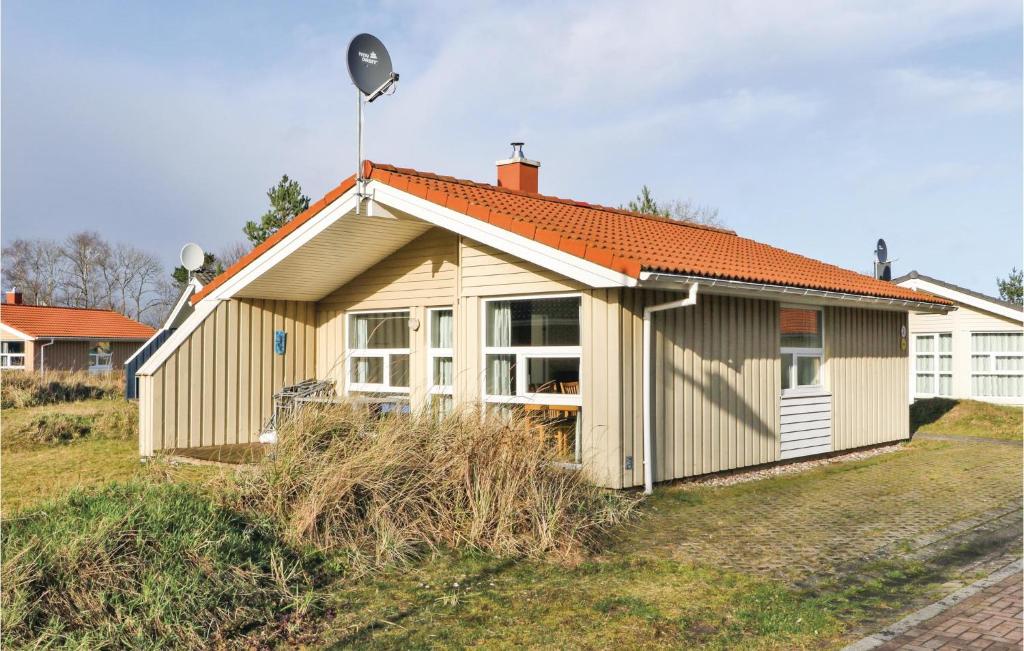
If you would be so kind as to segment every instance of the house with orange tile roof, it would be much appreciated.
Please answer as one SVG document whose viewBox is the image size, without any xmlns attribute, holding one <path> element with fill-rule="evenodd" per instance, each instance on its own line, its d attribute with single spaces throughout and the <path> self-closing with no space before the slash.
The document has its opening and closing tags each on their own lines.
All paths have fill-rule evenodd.
<svg viewBox="0 0 1024 651">
<path fill-rule="evenodd" d="M 907 317 L 909 312 L 942 313 L 953 303 L 746 238 L 729 230 L 539 194 L 539 163 L 526 158 L 520 147 L 498 165 L 495 185 L 370 162 L 214 280 L 193 296 L 194 312 L 140 368 L 140 452 L 144 457 L 166 450 L 255 442 L 270 420 L 274 392 L 305 379 L 333 382 L 336 393 L 391 409 L 446 412 L 466 405 L 502 412 L 520 411 L 543 423 L 567 466 L 581 469 L 604 487 L 626 488 L 908 439 Z"/>
<path fill-rule="evenodd" d="M 92 372 L 108 372 L 121 369 L 126 359 L 134 353 L 138 347 L 155 333 L 154 329 L 111 310 L 45 306 L 24 304 L 21 292 L 13 290 L 6 292 L 4 305 L 0 305 L 0 370 L 86 370 Z"/>
</svg>

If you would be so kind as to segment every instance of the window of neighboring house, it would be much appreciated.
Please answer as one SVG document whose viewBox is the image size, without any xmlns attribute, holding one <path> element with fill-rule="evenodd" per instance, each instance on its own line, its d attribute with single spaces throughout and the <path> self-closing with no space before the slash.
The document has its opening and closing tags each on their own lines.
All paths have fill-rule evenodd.
<svg viewBox="0 0 1024 651">
<path fill-rule="evenodd" d="M 820 308 L 790 307 L 780 307 L 780 327 L 781 379 L 783 393 L 796 393 L 823 388 L 823 312 Z"/>
<path fill-rule="evenodd" d="M 112 371 L 112 346 L 110 342 L 96 342 L 89 350 L 89 371 L 96 372 Z"/>
<path fill-rule="evenodd" d="M 348 331 L 346 359 L 348 390 L 358 392 L 409 393 L 409 363 L 410 357 L 409 310 L 391 311 L 349 313 L 348 318 Z"/>
<path fill-rule="evenodd" d="M 25 369 L 25 342 L 21 341 L 5 341 L 0 343 L 0 368 L 7 369 Z"/>
<path fill-rule="evenodd" d="M 1024 332 L 991 332 L 983 333 L 973 332 L 971 336 L 971 393 L 973 397 L 992 398 L 1024 398 Z"/>
<path fill-rule="evenodd" d="M 517 299 L 495 299 L 485 301 L 485 333 L 483 350 L 485 366 L 484 393 L 486 401 L 500 403 L 532 403 L 552 405 L 581 405 L 580 388 L 580 311 L 581 301 L 579 296 L 559 296 Z"/>
<path fill-rule="evenodd" d="M 428 310 L 428 391 L 431 407 L 440 415 L 445 415 L 451 412 L 453 404 L 453 384 L 454 380 L 453 349 L 453 309 L 449 307 L 433 308 Z"/>
<path fill-rule="evenodd" d="M 948 333 L 934 333 L 914 335 L 914 357 L 915 397 L 952 396 L 952 335 Z"/>
</svg>

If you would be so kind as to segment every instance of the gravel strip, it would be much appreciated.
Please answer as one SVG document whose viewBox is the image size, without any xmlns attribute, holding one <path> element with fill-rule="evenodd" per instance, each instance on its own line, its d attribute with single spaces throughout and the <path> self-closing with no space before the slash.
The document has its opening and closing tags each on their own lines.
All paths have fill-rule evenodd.
<svg viewBox="0 0 1024 651">
<path fill-rule="evenodd" d="M 834 456 L 806 461 L 800 461 L 775 465 L 766 468 L 720 474 L 680 481 L 679 485 L 690 486 L 694 485 L 715 487 L 726 486 L 780 476 L 804 472 L 817 467 L 866 459 L 880 455 L 899 451 L 906 443 L 902 441 L 889 445 L 863 450 L 856 450 Z"/>
</svg>

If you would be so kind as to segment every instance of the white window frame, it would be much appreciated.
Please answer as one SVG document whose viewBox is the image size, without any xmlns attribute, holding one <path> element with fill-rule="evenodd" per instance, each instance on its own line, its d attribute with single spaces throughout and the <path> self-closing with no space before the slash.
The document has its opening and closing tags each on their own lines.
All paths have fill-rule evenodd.
<svg viewBox="0 0 1024 651">
<path fill-rule="evenodd" d="M 499 404 L 523 404 L 562 405 L 582 407 L 583 384 L 585 380 L 582 373 L 583 300 L 581 293 L 560 293 L 556 294 L 518 295 L 488 297 L 482 300 L 481 321 L 481 393 L 486 403 Z M 488 304 L 493 302 L 556 299 L 561 298 L 579 298 L 580 302 L 579 324 L 581 344 L 577 346 L 498 346 L 492 347 L 487 345 L 487 326 Z M 580 364 L 579 383 L 579 392 L 575 394 L 547 393 L 528 393 L 527 360 L 532 358 L 555 358 L 566 359 L 577 358 Z M 487 393 L 487 355 L 515 355 L 516 383 L 514 396 L 492 395 Z"/>
<path fill-rule="evenodd" d="M 953 356 L 952 347 L 952 332 L 935 332 L 913 333 L 912 383 L 914 398 L 932 398 L 941 397 L 945 398 L 952 397 L 953 371 L 945 372 L 941 371 L 940 357 L 949 357 L 952 363 Z M 922 393 L 917 391 L 917 375 L 932 375 L 934 391 L 930 393 Z M 934 370 L 929 373 L 917 371 L 917 361 L 919 357 L 929 356 L 933 358 L 933 366 Z M 933 350 L 929 353 L 921 353 L 918 349 L 918 342 L 919 338 L 930 338 L 934 340 Z M 939 392 L 941 376 L 950 376 L 951 395 L 944 395 Z M 951 347 L 949 352 L 939 351 L 939 339 L 941 335 L 949 335 Z"/>
<path fill-rule="evenodd" d="M 788 354 L 793 355 L 793 362 L 789 367 L 790 388 L 782 390 L 782 397 L 791 397 L 811 395 L 820 395 L 827 392 L 825 380 L 827 374 L 826 369 L 826 362 L 824 352 L 826 343 L 825 338 L 825 324 L 824 309 L 820 306 L 801 304 L 790 304 L 782 303 L 779 307 L 781 319 L 781 309 L 816 310 L 821 316 L 821 348 L 793 347 L 781 347 L 781 340 L 782 334 L 780 330 L 780 365 L 782 361 L 782 356 Z M 802 386 L 797 386 L 797 371 L 799 364 L 799 358 L 819 358 L 819 384 Z"/>
<path fill-rule="evenodd" d="M 16 340 L 8 340 L 1 342 L 4 348 L 0 348 L 0 369 L 9 370 L 25 370 L 26 345 L 26 341 Z M 11 353 L 6 350 L 6 345 L 22 343 L 22 353 Z M 16 358 L 20 358 L 20 365 L 16 365 L 11 363 Z"/>
<path fill-rule="evenodd" d="M 346 393 L 387 393 L 409 395 L 411 387 L 394 387 L 390 385 L 391 366 L 390 359 L 391 355 L 408 355 L 410 362 L 410 372 L 409 383 L 412 384 L 411 344 L 409 348 L 374 348 L 370 349 L 350 348 L 350 332 L 352 317 L 364 314 L 404 314 L 406 318 L 406 328 L 411 317 L 411 311 L 408 307 L 400 309 L 372 309 L 347 311 L 345 315 L 345 327 L 343 332 L 345 347 L 345 379 Z M 353 382 L 351 378 L 351 370 L 352 358 L 380 358 L 382 365 L 382 384 Z"/>
<path fill-rule="evenodd" d="M 975 334 L 1015 334 L 1024 337 L 1020 331 L 1014 330 L 978 330 L 969 332 L 970 341 L 969 346 L 969 358 L 971 381 L 969 394 L 972 399 L 991 402 L 1003 402 L 1016 403 L 1021 400 L 1021 396 L 980 396 L 974 394 L 973 377 L 978 376 L 1019 376 L 1024 375 L 1024 370 L 996 370 L 996 357 L 1019 357 L 1024 358 L 1024 351 L 1005 352 L 985 351 L 975 352 L 973 348 Z M 986 356 L 990 358 L 991 371 L 974 371 L 974 360 L 975 356 Z"/>
<path fill-rule="evenodd" d="M 89 362 L 88 363 L 88 371 L 92 373 L 99 373 L 112 371 L 113 349 L 113 342 L 109 341 L 94 341 L 90 347 L 88 353 Z M 99 345 L 104 343 L 110 345 L 110 353 L 105 355 L 93 352 L 94 349 L 98 349 Z M 105 364 L 99 363 L 103 356 L 107 358 Z"/>
<path fill-rule="evenodd" d="M 452 342 L 455 338 L 454 308 L 450 305 L 427 308 L 427 366 L 428 394 L 433 395 L 453 395 L 453 385 L 440 385 L 435 382 L 434 371 L 434 362 L 436 358 L 451 358 L 454 364 L 454 348 L 436 348 L 432 347 L 433 335 L 433 316 L 434 312 L 448 311 L 452 313 Z"/>
</svg>

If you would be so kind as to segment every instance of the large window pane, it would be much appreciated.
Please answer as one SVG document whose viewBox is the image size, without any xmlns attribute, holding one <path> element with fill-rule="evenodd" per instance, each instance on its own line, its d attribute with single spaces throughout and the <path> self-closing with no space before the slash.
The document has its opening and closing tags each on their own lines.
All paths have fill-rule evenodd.
<svg viewBox="0 0 1024 651">
<path fill-rule="evenodd" d="M 25 344 L 21 341 L 6 341 L 1 344 L 2 348 L 0 351 L 5 354 L 23 354 Z"/>
<path fill-rule="evenodd" d="M 508 354 L 488 354 L 486 358 L 486 391 L 488 395 L 509 396 L 515 394 L 516 384 L 516 375 L 517 371 L 515 363 L 516 356 Z"/>
<path fill-rule="evenodd" d="M 528 370 L 527 381 L 528 385 L 527 390 L 531 393 L 579 394 L 579 370 L 580 362 L 579 358 L 528 358 L 527 363 Z"/>
<path fill-rule="evenodd" d="M 351 360 L 350 369 L 350 378 L 351 382 L 363 384 L 379 384 L 383 383 L 383 358 L 379 357 L 356 357 Z"/>
<path fill-rule="evenodd" d="M 433 381 L 436 386 L 451 386 L 453 383 L 453 361 L 451 357 L 435 357 L 433 360 Z"/>
<path fill-rule="evenodd" d="M 356 349 L 396 349 L 409 348 L 408 312 L 393 312 L 391 313 L 376 313 L 354 314 L 350 316 L 349 325 L 349 347 Z"/>
<path fill-rule="evenodd" d="M 798 356 L 797 361 L 797 380 L 798 386 L 816 386 L 820 384 L 820 365 L 821 361 L 819 357 Z"/>
<path fill-rule="evenodd" d="M 940 334 L 938 340 L 938 348 L 939 352 L 947 353 L 952 352 L 952 335 L 948 333 L 944 334 Z"/>
<path fill-rule="evenodd" d="M 935 376 L 930 374 L 925 375 L 919 374 L 916 377 L 916 393 L 929 395 L 934 394 L 935 390 L 934 384 Z"/>
<path fill-rule="evenodd" d="M 409 388 L 409 354 L 394 354 L 390 356 L 390 380 L 389 385 L 393 387 Z"/>
<path fill-rule="evenodd" d="M 781 348 L 822 348 L 822 314 L 821 310 L 783 307 L 780 311 Z"/>
<path fill-rule="evenodd" d="M 453 311 L 450 309 L 437 309 L 430 312 L 431 317 L 430 332 L 431 337 L 430 348 L 436 348 L 449 349 L 453 347 Z"/>
<path fill-rule="evenodd" d="M 491 347 L 578 346 L 580 342 L 579 311 L 580 301 L 578 297 L 493 301 L 487 303 L 487 320 L 486 345 Z"/>
</svg>

